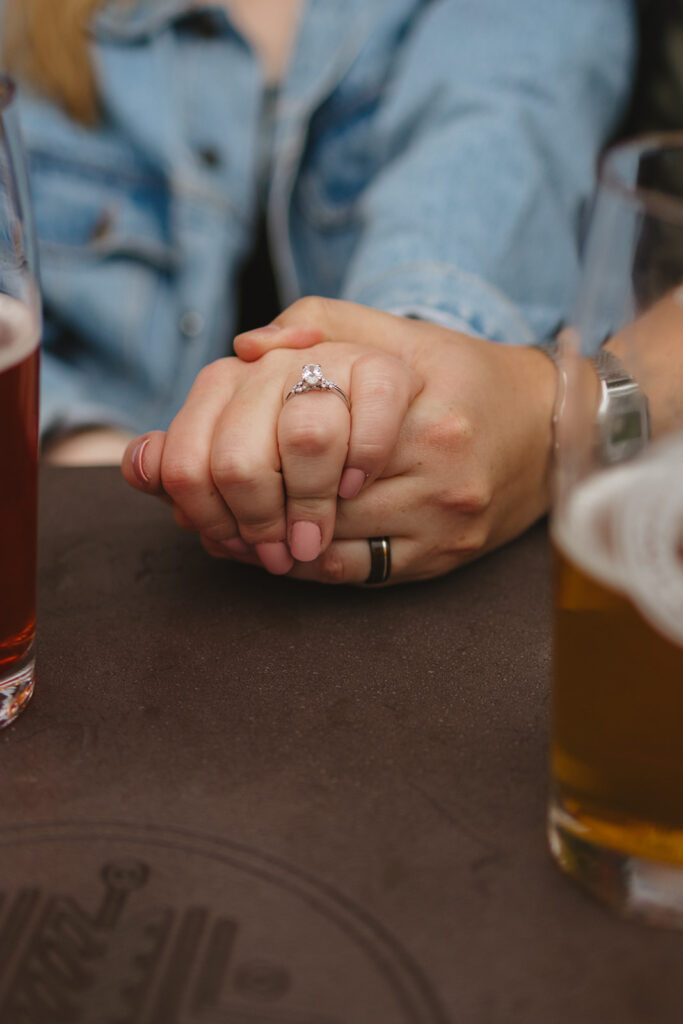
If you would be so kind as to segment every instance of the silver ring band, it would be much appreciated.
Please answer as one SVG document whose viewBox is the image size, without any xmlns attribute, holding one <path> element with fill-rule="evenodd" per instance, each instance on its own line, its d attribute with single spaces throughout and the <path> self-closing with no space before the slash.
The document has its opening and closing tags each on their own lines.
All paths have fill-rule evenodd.
<svg viewBox="0 0 683 1024">
<path fill-rule="evenodd" d="M 298 395 L 313 391 L 328 391 L 334 393 L 343 400 L 350 411 L 350 401 L 343 389 L 333 382 L 325 378 L 319 364 L 305 364 L 302 369 L 302 377 L 290 390 L 285 397 L 285 402 Z"/>
<path fill-rule="evenodd" d="M 365 581 L 366 584 L 378 584 L 386 582 L 389 578 L 391 571 L 391 558 L 390 537 L 382 537 L 380 538 L 368 538 L 368 542 L 370 549 L 371 565 L 370 572 Z"/>
</svg>

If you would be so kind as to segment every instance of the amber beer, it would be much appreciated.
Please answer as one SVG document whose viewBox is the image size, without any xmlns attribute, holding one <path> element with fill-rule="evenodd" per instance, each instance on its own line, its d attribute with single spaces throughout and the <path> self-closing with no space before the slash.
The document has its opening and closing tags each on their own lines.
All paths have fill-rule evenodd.
<svg viewBox="0 0 683 1024">
<path fill-rule="evenodd" d="M 20 302 L 5 295 L 0 295 L 0 727 L 13 720 L 30 697 L 33 690 L 33 645 L 35 626 L 38 425 L 38 367 L 39 357 L 37 316 Z"/>
<path fill-rule="evenodd" d="M 639 480 L 640 467 L 620 469 L 614 481 L 626 481 L 626 488 L 616 487 L 613 510 L 609 501 L 609 482 L 588 516 L 574 513 L 572 499 L 554 529 L 555 567 L 554 660 L 551 760 L 553 791 L 549 818 L 551 846 L 561 865 L 602 897 L 638 914 L 638 893 L 629 893 L 628 873 L 636 862 L 659 864 L 669 882 L 681 868 L 680 897 L 683 893 L 683 616 L 683 601 L 683 505 L 678 494 L 680 516 L 670 516 L 671 504 L 653 481 L 667 479 L 665 471 Z M 636 496 L 645 505 L 624 530 L 621 522 L 623 507 Z M 644 902 L 653 886 L 651 878 L 640 885 Z M 678 460 L 669 469 L 683 479 L 683 464 Z M 624 571 L 624 546 L 630 550 L 632 564 Z M 638 559 L 643 559 L 641 580 L 634 577 Z M 581 488 L 575 497 L 581 502 Z"/>
</svg>

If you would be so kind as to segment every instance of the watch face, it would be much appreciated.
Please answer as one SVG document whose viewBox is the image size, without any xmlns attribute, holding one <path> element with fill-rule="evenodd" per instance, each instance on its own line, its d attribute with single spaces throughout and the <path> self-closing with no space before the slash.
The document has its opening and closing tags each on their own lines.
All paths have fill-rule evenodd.
<svg viewBox="0 0 683 1024">
<path fill-rule="evenodd" d="M 642 430 L 641 415 L 638 409 L 616 415 L 611 425 L 611 444 L 619 446 L 628 442 L 640 440 L 642 436 Z"/>
<path fill-rule="evenodd" d="M 613 464 L 634 457 L 646 446 L 649 436 L 649 426 L 647 402 L 642 393 L 627 395 L 623 395 L 615 401 L 613 397 L 609 402 L 599 424 L 599 443 L 604 463 Z"/>
</svg>

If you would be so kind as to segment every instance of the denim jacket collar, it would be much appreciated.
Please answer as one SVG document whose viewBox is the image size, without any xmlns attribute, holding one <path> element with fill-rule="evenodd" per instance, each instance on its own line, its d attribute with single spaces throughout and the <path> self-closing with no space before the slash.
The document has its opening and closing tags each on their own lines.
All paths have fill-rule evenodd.
<svg viewBox="0 0 683 1024">
<path fill-rule="evenodd" d="M 278 107 L 277 141 L 282 143 L 289 130 L 289 121 L 299 119 L 325 96 L 358 54 L 366 37 L 371 18 L 366 4 L 361 0 L 348 0 L 344 17 L 340 19 L 340 12 L 335 0 L 305 0 L 298 37 L 290 67 L 281 85 Z M 151 39 L 160 34 L 166 26 L 191 13 L 213 14 L 219 22 L 229 21 L 225 7 L 214 3 L 196 3 L 191 0 L 138 0 L 134 4 L 127 0 L 109 0 L 93 19 L 92 30 L 97 39 L 133 43 Z M 320 53 L 326 54 L 326 60 L 320 61 Z"/>
<path fill-rule="evenodd" d="M 313 97 L 319 93 L 324 94 L 329 87 L 341 77 L 341 72 L 357 54 L 365 40 L 371 19 L 365 5 L 357 0 L 347 0 L 345 18 L 340 18 L 338 6 L 326 0 L 307 0 L 302 11 L 300 26 L 289 69 L 282 86 L 282 92 L 286 98 L 304 102 L 309 107 L 313 105 Z M 327 58 L 325 62 L 320 61 L 321 51 Z"/>
</svg>

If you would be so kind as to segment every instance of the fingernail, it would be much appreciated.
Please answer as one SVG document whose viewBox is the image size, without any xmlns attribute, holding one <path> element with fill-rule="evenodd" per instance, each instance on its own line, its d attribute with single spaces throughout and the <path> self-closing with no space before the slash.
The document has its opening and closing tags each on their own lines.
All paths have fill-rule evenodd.
<svg viewBox="0 0 683 1024">
<path fill-rule="evenodd" d="M 221 546 L 230 554 L 245 555 L 249 553 L 250 548 L 239 536 L 225 541 L 220 542 Z"/>
<path fill-rule="evenodd" d="M 262 564 L 267 571 L 276 575 L 281 575 L 287 573 L 293 566 L 293 559 L 285 543 L 281 542 L 262 542 L 255 545 L 255 549 Z"/>
<path fill-rule="evenodd" d="M 315 523 L 304 521 L 298 521 L 293 524 L 290 535 L 290 550 L 296 561 L 307 562 L 314 560 L 320 553 L 322 538 L 321 530 Z"/>
<path fill-rule="evenodd" d="M 360 491 L 367 478 L 367 474 L 360 469 L 348 468 L 342 473 L 338 491 L 339 496 L 344 499 L 351 499 L 356 497 Z"/>
<path fill-rule="evenodd" d="M 240 337 L 248 337 L 265 335 L 269 335 L 281 331 L 282 329 L 280 325 L 274 323 L 246 331 L 241 333 Z"/>
<path fill-rule="evenodd" d="M 139 482 L 145 485 L 151 482 L 144 469 L 143 460 L 143 455 L 145 450 L 149 443 L 149 438 L 146 438 L 137 445 L 134 450 L 131 457 L 133 470 Z"/>
</svg>

